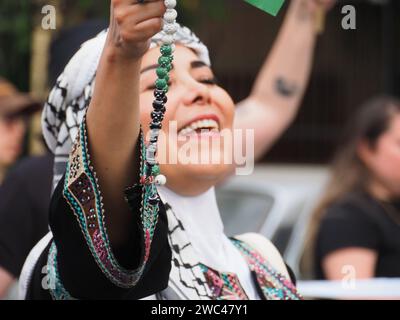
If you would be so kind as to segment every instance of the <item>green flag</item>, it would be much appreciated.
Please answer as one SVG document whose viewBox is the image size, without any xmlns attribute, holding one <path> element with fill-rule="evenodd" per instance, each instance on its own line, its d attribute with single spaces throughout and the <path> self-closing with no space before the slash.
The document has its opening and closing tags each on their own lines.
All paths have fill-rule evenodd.
<svg viewBox="0 0 400 320">
<path fill-rule="evenodd" d="M 276 16 L 284 3 L 285 0 L 245 0 L 245 2 L 247 2 L 268 13 L 274 16 Z"/>
</svg>

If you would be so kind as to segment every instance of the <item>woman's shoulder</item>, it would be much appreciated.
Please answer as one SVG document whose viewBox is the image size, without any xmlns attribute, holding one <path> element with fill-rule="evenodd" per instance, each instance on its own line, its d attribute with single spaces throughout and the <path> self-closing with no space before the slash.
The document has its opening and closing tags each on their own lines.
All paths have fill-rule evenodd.
<svg viewBox="0 0 400 320">
<path fill-rule="evenodd" d="M 326 208 L 322 221 L 339 220 L 353 221 L 354 220 L 366 220 L 370 221 L 375 219 L 376 213 L 380 209 L 376 206 L 376 202 L 367 194 L 363 192 L 352 192 L 347 194 L 341 198 L 332 203 Z"/>
<path fill-rule="evenodd" d="M 373 249 L 377 248 L 380 241 L 381 235 L 379 220 L 379 210 L 367 195 L 353 193 L 355 194 L 349 194 L 329 206 L 325 211 L 319 225 L 319 229 L 317 235 L 317 246 L 321 257 L 338 249 L 349 247 L 364 247 Z"/>
<path fill-rule="evenodd" d="M 235 236 L 234 238 L 241 241 L 249 246 L 259 254 L 277 271 L 289 279 L 291 278 L 290 274 L 281 254 L 272 242 L 268 239 L 262 235 L 257 233 L 246 233 L 239 235 Z"/>
</svg>

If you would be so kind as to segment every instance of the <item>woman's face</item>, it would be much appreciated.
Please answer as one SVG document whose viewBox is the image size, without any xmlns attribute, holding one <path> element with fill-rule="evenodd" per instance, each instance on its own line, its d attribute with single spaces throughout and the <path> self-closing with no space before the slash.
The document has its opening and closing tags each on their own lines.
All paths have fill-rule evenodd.
<svg viewBox="0 0 400 320">
<path fill-rule="evenodd" d="M 160 163 L 161 171 L 167 178 L 167 186 L 176 192 L 185 195 L 195 195 L 208 189 L 220 180 L 230 169 L 225 156 L 232 154 L 232 143 L 223 138 L 222 132 L 232 132 L 234 113 L 234 104 L 228 93 L 216 84 L 214 75 L 211 69 L 201 61 L 193 51 L 183 46 L 177 45 L 174 54 L 173 68 L 170 73 L 169 90 L 167 94 L 168 99 L 162 131 L 159 138 L 157 159 Z M 146 136 L 148 132 L 151 119 L 152 103 L 154 99 L 154 85 L 156 78 L 155 65 L 160 54 L 159 49 L 155 48 L 146 53 L 142 61 L 142 69 L 140 85 L 141 124 Z"/>
<path fill-rule="evenodd" d="M 26 129 L 26 125 L 24 119 L 20 117 L 14 118 L 8 118 L 0 115 L 0 166 L 8 166 L 14 163 L 18 158 L 21 154 L 23 146 L 23 140 Z"/>
<path fill-rule="evenodd" d="M 381 185 L 393 196 L 400 196 L 400 113 L 394 116 L 390 122 L 390 125 L 387 131 L 378 138 L 376 145 L 372 148 L 363 148 L 366 149 L 362 153 L 362 158 L 373 174 L 377 182 Z"/>
</svg>

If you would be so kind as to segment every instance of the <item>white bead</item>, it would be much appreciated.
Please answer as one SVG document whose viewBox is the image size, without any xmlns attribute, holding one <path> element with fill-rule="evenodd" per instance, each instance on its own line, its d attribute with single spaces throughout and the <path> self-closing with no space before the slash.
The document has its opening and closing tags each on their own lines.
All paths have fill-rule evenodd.
<svg viewBox="0 0 400 320">
<path fill-rule="evenodd" d="M 175 8 L 177 4 L 176 0 L 165 0 L 164 2 L 167 9 L 173 9 Z"/>
<path fill-rule="evenodd" d="M 157 175 L 155 179 L 155 183 L 159 185 L 165 185 L 167 180 L 165 176 L 161 174 L 159 175 Z"/>
<path fill-rule="evenodd" d="M 167 23 L 169 24 L 165 24 L 163 29 L 166 34 L 170 34 L 171 35 L 175 34 L 178 28 L 176 23 Z"/>
<path fill-rule="evenodd" d="M 157 129 L 152 129 L 150 132 L 150 140 L 152 140 L 157 137 L 158 137 L 159 133 L 159 130 Z"/>
<path fill-rule="evenodd" d="M 150 144 L 146 151 L 146 159 L 149 163 L 153 164 L 155 162 L 155 158 L 156 152 L 157 149 L 155 144 Z"/>
<path fill-rule="evenodd" d="M 164 36 L 163 34 L 162 41 L 165 45 L 166 44 L 170 45 L 173 44 L 174 40 L 174 36 L 172 35 L 165 34 Z"/>
<path fill-rule="evenodd" d="M 174 9 L 167 9 L 164 15 L 164 20 L 168 23 L 172 23 L 176 20 L 177 16 L 177 11 Z"/>
</svg>

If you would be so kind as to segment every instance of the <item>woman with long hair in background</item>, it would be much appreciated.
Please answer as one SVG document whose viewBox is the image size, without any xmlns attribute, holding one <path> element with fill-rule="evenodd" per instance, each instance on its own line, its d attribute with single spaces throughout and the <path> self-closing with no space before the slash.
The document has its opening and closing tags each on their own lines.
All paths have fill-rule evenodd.
<svg viewBox="0 0 400 320">
<path fill-rule="evenodd" d="M 376 277 L 400 277 L 400 101 L 396 98 L 384 96 L 373 99 L 364 105 L 349 123 L 344 142 L 340 147 L 336 155 L 331 172 L 331 178 L 324 195 L 311 220 L 310 238 L 307 254 L 303 257 L 313 261 L 314 275 L 318 279 L 341 280 L 347 274 L 351 274 L 357 279 L 366 279 Z"/>
</svg>

